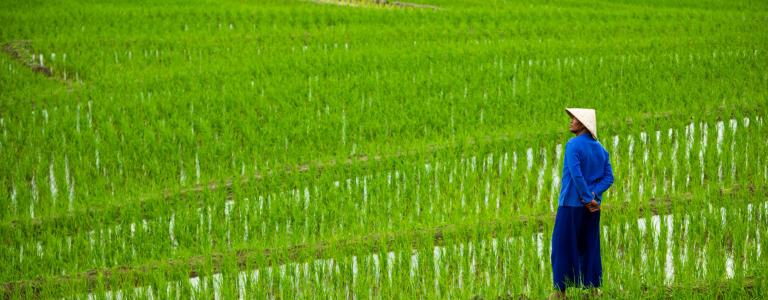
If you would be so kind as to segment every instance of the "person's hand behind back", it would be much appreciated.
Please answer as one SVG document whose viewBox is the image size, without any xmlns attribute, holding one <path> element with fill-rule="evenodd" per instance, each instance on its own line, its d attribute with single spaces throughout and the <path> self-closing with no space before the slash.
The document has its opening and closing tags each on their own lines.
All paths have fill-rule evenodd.
<svg viewBox="0 0 768 300">
<path fill-rule="evenodd" d="M 582 202 L 592 213 L 596 212 L 600 210 L 600 206 L 596 201 L 594 198 L 596 197 L 596 195 L 593 191 L 592 193 L 593 195 L 593 199 L 589 202 L 588 203 L 582 200 Z"/>
</svg>

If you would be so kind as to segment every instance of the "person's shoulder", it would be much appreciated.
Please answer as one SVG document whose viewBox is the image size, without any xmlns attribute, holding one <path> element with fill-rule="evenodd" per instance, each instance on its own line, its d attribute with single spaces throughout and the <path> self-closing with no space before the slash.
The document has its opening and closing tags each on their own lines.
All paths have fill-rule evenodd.
<svg viewBox="0 0 768 300">
<path fill-rule="evenodd" d="M 601 149 L 605 150 L 606 149 L 604 145 L 602 144 L 600 140 L 594 139 L 593 141 L 598 145 L 599 145 Z"/>
<path fill-rule="evenodd" d="M 599 145 L 600 150 L 606 157 L 609 156 L 609 153 L 603 144 L 598 141 L 597 142 L 598 146 Z"/>
<path fill-rule="evenodd" d="M 601 145 L 601 146 L 602 151 L 607 158 L 608 156 L 609 158 L 610 154 L 605 147 Z"/>
<path fill-rule="evenodd" d="M 573 137 L 572 137 L 567 141 L 566 146 L 577 147 L 584 147 L 582 146 L 588 143 L 586 139 L 584 139 L 584 137 L 578 135 Z"/>
<path fill-rule="evenodd" d="M 579 137 L 578 136 L 574 136 L 574 137 L 569 138 L 567 142 L 566 141 L 566 145 L 569 145 L 573 144 L 577 142 Z"/>
</svg>

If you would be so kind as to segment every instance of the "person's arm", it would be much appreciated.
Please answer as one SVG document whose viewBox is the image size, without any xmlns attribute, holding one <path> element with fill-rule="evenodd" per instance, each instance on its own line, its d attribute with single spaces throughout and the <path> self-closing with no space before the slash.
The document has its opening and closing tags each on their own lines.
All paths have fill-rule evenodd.
<svg viewBox="0 0 768 300">
<path fill-rule="evenodd" d="M 573 180 L 579 196 L 581 200 L 585 203 L 591 202 L 594 198 L 592 193 L 589 189 L 586 181 L 581 170 L 580 159 L 581 161 L 581 156 L 576 149 L 575 145 L 568 143 L 570 144 L 566 144 L 565 155 L 567 157 L 566 164 L 571 176 Z"/>
<path fill-rule="evenodd" d="M 597 194 L 601 194 L 607 190 L 611 186 L 614 181 L 614 177 L 611 164 L 610 162 L 610 158 L 608 154 L 606 154 L 606 163 L 604 168 L 604 172 L 603 176 L 598 183 L 594 186 L 594 192 Z M 602 201 L 597 197 L 598 202 Z"/>
</svg>

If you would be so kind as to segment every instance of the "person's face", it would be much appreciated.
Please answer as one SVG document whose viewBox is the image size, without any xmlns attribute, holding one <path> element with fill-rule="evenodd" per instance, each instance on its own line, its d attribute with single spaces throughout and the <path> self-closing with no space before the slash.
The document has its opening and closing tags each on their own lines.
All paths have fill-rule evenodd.
<svg viewBox="0 0 768 300">
<path fill-rule="evenodd" d="M 570 126 L 569 130 L 573 133 L 575 133 L 575 134 L 580 132 L 585 128 L 583 124 L 577 119 L 575 117 L 571 116 L 570 122 Z"/>
</svg>

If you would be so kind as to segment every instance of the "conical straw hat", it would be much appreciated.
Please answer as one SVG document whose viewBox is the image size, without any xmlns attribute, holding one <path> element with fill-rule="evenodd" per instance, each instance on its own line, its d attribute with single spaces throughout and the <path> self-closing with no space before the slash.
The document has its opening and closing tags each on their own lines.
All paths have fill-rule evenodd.
<svg viewBox="0 0 768 300">
<path fill-rule="evenodd" d="M 576 108 L 566 108 L 566 112 L 573 116 L 583 124 L 592 135 L 596 140 L 597 138 L 596 114 L 594 109 Z"/>
</svg>

